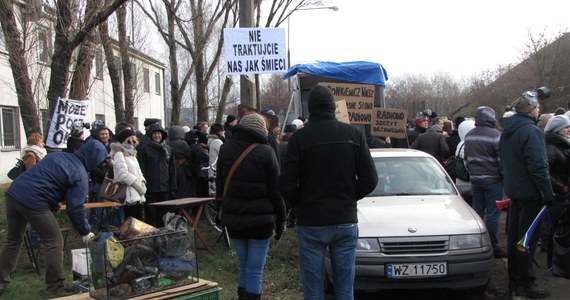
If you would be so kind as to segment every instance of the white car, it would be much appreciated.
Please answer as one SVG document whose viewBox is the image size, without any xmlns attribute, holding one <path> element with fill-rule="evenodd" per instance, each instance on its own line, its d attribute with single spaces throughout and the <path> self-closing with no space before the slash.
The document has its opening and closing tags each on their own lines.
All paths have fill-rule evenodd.
<svg viewBox="0 0 570 300">
<path fill-rule="evenodd" d="M 468 289 L 478 292 L 484 292 L 488 283 L 492 266 L 493 254 L 489 236 L 484 223 L 478 215 L 461 197 L 451 179 L 440 164 L 430 155 L 421 151 L 405 149 L 372 149 L 371 152 L 378 172 L 379 182 L 375 190 L 358 202 L 359 237 L 356 256 L 355 290 L 372 291 L 386 289 L 422 289 L 431 288 Z M 327 284 L 332 283 L 330 259 L 328 256 L 326 262 Z"/>
</svg>

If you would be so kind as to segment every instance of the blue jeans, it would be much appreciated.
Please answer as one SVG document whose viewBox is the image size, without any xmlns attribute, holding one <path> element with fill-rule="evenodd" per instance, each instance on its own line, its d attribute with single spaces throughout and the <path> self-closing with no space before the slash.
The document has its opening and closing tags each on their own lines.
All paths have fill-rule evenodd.
<svg viewBox="0 0 570 300">
<path fill-rule="evenodd" d="M 349 299 L 353 300 L 353 288 L 355 273 L 355 268 L 356 246 L 359 232 L 358 224 L 337 224 L 333 225 L 312 227 L 313 226 L 297 226 L 297 234 L 299 253 L 299 259 L 301 276 L 303 283 L 303 292 L 305 300 L 322 300 L 323 296 L 325 269 L 324 263 L 325 257 L 325 252 L 328 246 L 331 259 L 335 296 L 337 300 Z"/>
<path fill-rule="evenodd" d="M 500 212 L 499 211 L 496 204 L 496 200 L 500 200 L 503 199 L 503 182 L 499 182 L 495 183 L 481 185 L 472 183 L 472 193 L 473 197 L 472 206 L 479 216 L 484 220 L 490 236 L 493 249 L 497 249 L 499 245 L 497 236 Z"/>
<path fill-rule="evenodd" d="M 236 251 L 238 257 L 240 269 L 239 281 L 238 286 L 245 288 L 246 292 L 254 294 L 261 294 L 262 286 L 263 269 L 265 264 L 271 238 L 261 240 L 249 239 L 231 239 L 231 242 Z"/>
</svg>

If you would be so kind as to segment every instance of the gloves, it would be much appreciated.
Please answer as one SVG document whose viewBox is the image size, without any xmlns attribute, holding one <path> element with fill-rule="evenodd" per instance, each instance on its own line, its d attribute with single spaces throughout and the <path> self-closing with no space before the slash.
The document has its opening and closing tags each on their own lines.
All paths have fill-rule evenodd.
<svg viewBox="0 0 570 300">
<path fill-rule="evenodd" d="M 275 230 L 276 234 L 275 235 L 275 239 L 276 241 L 280 240 L 282 236 L 286 230 L 286 224 L 285 222 L 281 222 L 281 223 L 276 224 L 276 228 Z"/>
<path fill-rule="evenodd" d="M 86 243 L 92 239 L 95 235 L 94 233 L 90 232 L 86 235 L 84 235 L 80 238 L 82 238 L 83 243 Z"/>
</svg>

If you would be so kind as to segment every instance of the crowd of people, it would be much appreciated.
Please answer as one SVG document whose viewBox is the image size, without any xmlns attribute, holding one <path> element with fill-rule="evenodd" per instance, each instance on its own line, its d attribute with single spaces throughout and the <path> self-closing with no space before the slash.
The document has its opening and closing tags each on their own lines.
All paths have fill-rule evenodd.
<svg viewBox="0 0 570 300">
<path fill-rule="evenodd" d="M 531 257 L 516 250 L 516 245 L 542 207 L 546 205 L 552 220 L 549 234 L 543 242 L 549 254 L 548 264 L 552 266 L 552 236 L 568 197 L 570 150 L 570 114 L 560 109 L 554 114 L 540 114 L 539 98 L 536 92 L 526 92 L 514 102 L 512 109 L 500 119 L 501 130 L 497 129 L 496 112 L 489 106 L 478 107 L 473 117 L 456 117 L 453 122 L 427 109 L 417 114 L 409 124 L 405 139 L 370 137 L 357 128 L 338 121 L 335 117 L 334 97 L 328 88 L 316 85 L 309 93 L 308 104 L 309 120 L 301 117 L 283 126 L 272 110 L 257 111 L 241 107 L 238 116 L 228 115 L 224 124 L 200 122 L 193 127 L 172 126 L 166 130 L 159 119 L 145 119 L 143 134 L 128 123 L 120 122 L 113 131 L 100 121 L 92 123 L 89 137 L 84 140 L 80 131 L 69 137 L 67 151 L 46 155 L 41 134 L 31 134 L 21 154 L 27 170 L 14 180 L 6 192 L 7 236 L 0 253 L 0 293 L 10 284 L 27 224 L 39 234 L 46 258 L 46 294 L 53 296 L 64 295 L 63 241 L 55 215 L 63 201 L 74 228 L 86 243 L 92 236 L 91 227 L 103 219 L 99 210 L 93 209 L 87 214 L 82 203 L 103 201 L 100 191 L 104 178 L 109 176 L 128 186 L 124 206 L 116 208 L 108 222 L 98 225 L 100 229 L 112 231 L 130 217 L 142 220 L 155 227 L 164 227 L 162 217 L 169 209 L 146 204 L 180 198 L 213 196 L 220 199 L 220 224 L 226 228 L 239 261 L 238 299 L 261 299 L 263 271 L 272 237 L 279 240 L 287 228 L 296 228 L 304 299 L 323 299 L 325 251 L 330 253 L 336 299 L 352 299 L 355 255 L 358 232 L 356 202 L 375 189 L 378 179 L 369 149 L 381 147 L 410 148 L 427 152 L 443 164 L 452 156 L 462 157 L 470 175 L 468 181 L 454 178 L 464 198 L 485 221 L 495 258 L 507 257 L 510 287 L 518 296 L 547 297 L 549 290 L 536 286 Z M 498 235 L 499 212 L 495 200 L 511 198 L 507 226 L 507 252 L 499 246 Z M 538 237 L 530 241 L 533 252 Z"/>
</svg>

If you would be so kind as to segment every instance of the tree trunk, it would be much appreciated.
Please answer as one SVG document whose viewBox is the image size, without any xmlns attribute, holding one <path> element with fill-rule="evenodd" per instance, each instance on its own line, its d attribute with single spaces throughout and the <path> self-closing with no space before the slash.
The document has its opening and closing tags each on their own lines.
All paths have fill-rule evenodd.
<svg viewBox="0 0 570 300">
<path fill-rule="evenodd" d="M 119 38 L 119 48 L 122 64 L 124 88 L 124 102 L 125 106 L 124 115 L 124 120 L 132 125 L 134 114 L 134 96 L 133 91 L 135 87 L 134 82 L 134 77 L 133 70 L 131 67 L 131 61 L 129 57 L 129 41 L 127 37 L 126 20 L 126 6 L 122 5 L 117 11 L 118 32 Z M 122 120 L 117 120 L 117 122 L 124 121 Z"/>
<path fill-rule="evenodd" d="M 80 47 L 80 49 L 77 60 L 76 68 L 72 78 L 69 97 L 72 99 L 81 100 L 85 100 L 88 96 L 89 86 L 91 82 L 91 72 L 93 63 L 94 53 L 95 32 L 91 31 L 87 36 L 87 37 Z M 86 19 L 92 18 L 100 8 L 100 0 L 89 0 L 85 8 L 85 13 Z"/>
<path fill-rule="evenodd" d="M 113 99 L 115 111 L 115 119 L 119 122 L 118 120 L 124 120 L 125 118 L 124 108 L 122 98 L 123 100 L 121 85 L 121 81 L 120 76 L 117 65 L 115 60 L 112 46 L 110 38 L 108 32 L 108 22 L 104 22 L 100 24 L 99 30 L 102 44 L 104 50 L 106 63 L 110 78 L 112 89 Z"/>
<path fill-rule="evenodd" d="M 25 59 L 23 47 L 12 4 L 11 0 L 0 0 L 0 20 L 8 48 L 9 54 L 9 62 L 14 80 L 20 111 L 25 113 L 21 113 L 22 121 L 24 125 L 24 129 L 27 136 L 35 132 L 40 132 L 40 121 L 37 108 L 36 108 L 34 96 L 32 92 L 32 85 L 27 66 L 29 66 Z"/>
<path fill-rule="evenodd" d="M 222 90 L 222 94 L 221 94 L 218 106 L 215 122 L 218 123 L 222 123 L 222 120 L 225 108 L 227 103 L 227 99 L 230 91 L 233 84 L 233 82 L 230 76 L 226 76 Z"/>
</svg>

